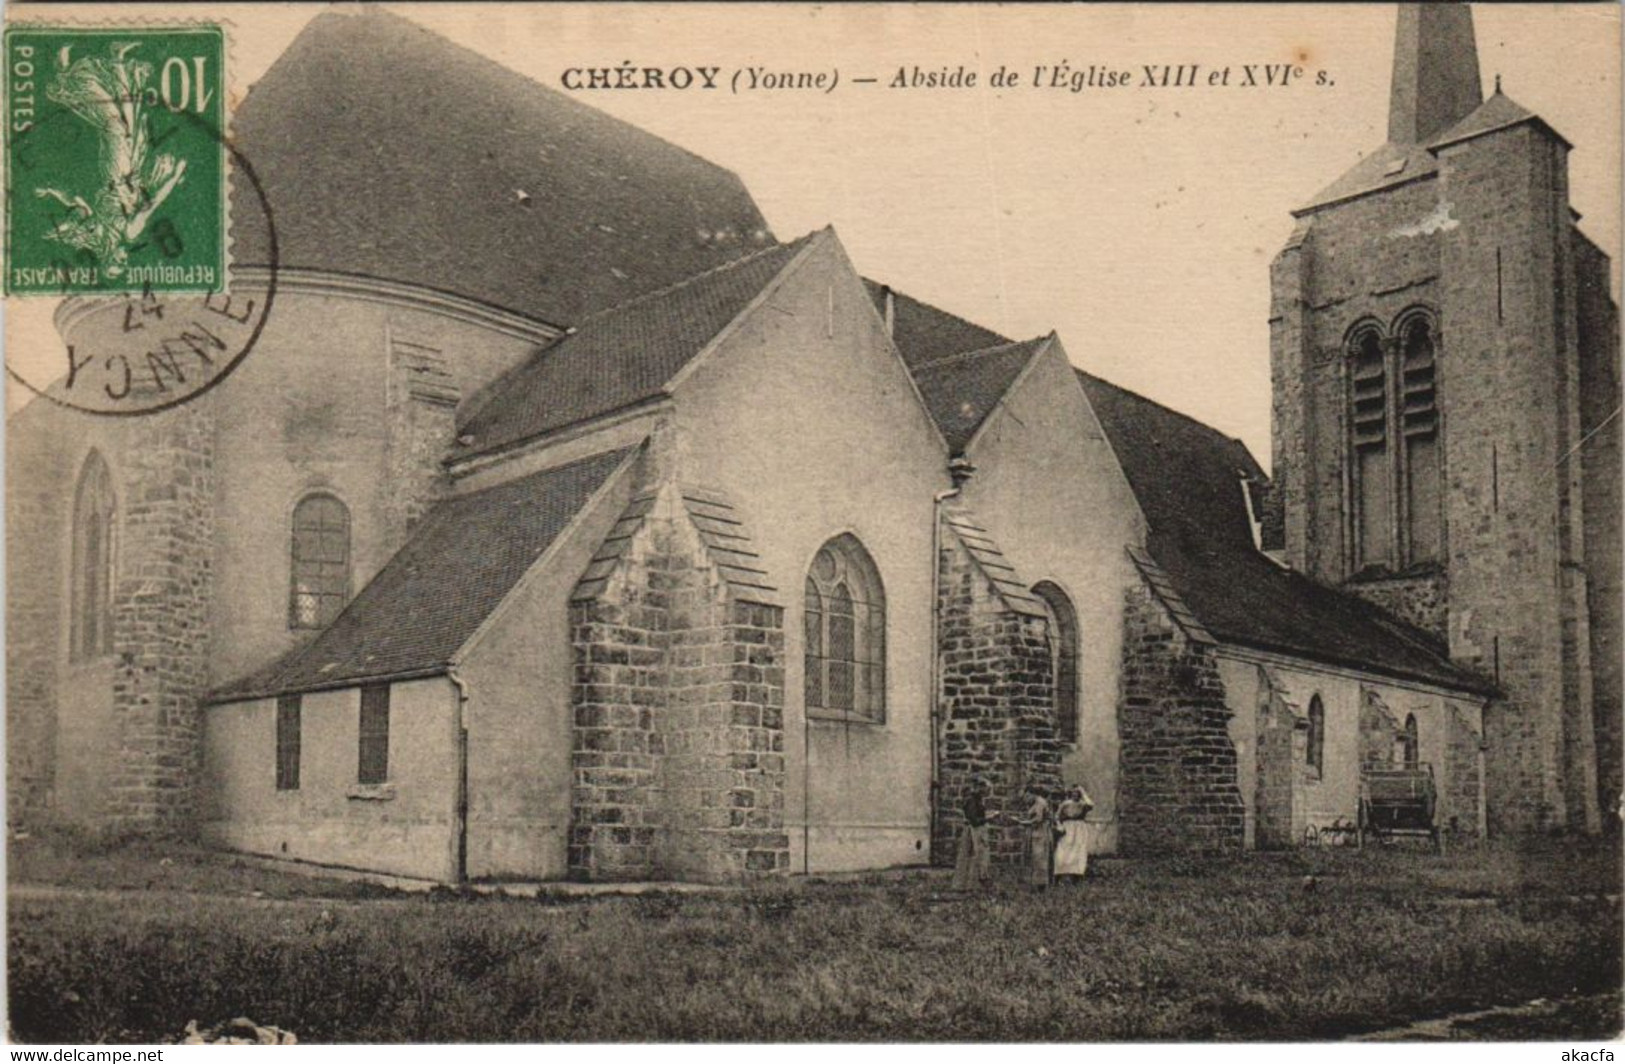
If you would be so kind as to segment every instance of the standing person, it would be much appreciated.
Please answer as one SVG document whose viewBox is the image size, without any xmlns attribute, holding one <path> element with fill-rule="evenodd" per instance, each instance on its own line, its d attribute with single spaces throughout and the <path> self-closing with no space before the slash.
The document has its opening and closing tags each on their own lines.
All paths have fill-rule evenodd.
<svg viewBox="0 0 1625 1064">
<path fill-rule="evenodd" d="M 1029 863 L 1028 884 L 1037 887 L 1048 887 L 1052 879 L 1052 863 L 1054 843 L 1052 805 L 1038 786 L 1028 786 L 1027 792 L 1030 804 L 1025 814 L 1019 821 L 1029 829 Z"/>
<path fill-rule="evenodd" d="M 987 826 L 989 818 L 985 808 L 984 787 L 980 780 L 972 779 L 969 784 L 960 809 L 964 823 L 960 833 L 955 869 L 952 884 L 954 890 L 967 891 L 983 887 L 990 875 L 990 855 Z"/>
<path fill-rule="evenodd" d="M 1055 875 L 1058 880 L 1063 877 L 1081 879 L 1086 875 L 1088 856 L 1088 827 L 1086 818 L 1094 804 L 1081 786 L 1074 786 L 1068 791 L 1065 799 L 1057 809 L 1057 819 L 1061 832 L 1055 855 Z"/>
</svg>

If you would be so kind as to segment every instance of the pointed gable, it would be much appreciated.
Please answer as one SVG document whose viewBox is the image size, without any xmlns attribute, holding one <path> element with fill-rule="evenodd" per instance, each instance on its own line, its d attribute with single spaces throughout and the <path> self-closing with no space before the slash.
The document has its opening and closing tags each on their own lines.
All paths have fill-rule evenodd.
<svg viewBox="0 0 1625 1064">
<path fill-rule="evenodd" d="M 965 352 L 911 365 L 911 370 L 927 407 L 953 454 L 962 452 L 1017 379 L 1048 341 L 1047 336 L 1017 343 L 1007 343 L 981 350 Z"/>
<path fill-rule="evenodd" d="M 233 139 L 274 205 L 279 265 L 409 283 L 473 299 L 559 326 L 749 253 L 774 241 L 748 191 L 733 173 L 380 9 L 364 8 L 357 14 L 318 14 L 249 93 L 233 120 Z M 234 261 L 244 264 L 268 264 L 271 250 L 262 212 L 234 209 Z"/>
<path fill-rule="evenodd" d="M 488 387 L 483 398 L 459 423 L 459 443 L 453 457 L 468 457 L 493 451 L 659 397 L 669 381 L 718 335 L 819 233 L 770 248 L 595 315 Z"/>
</svg>

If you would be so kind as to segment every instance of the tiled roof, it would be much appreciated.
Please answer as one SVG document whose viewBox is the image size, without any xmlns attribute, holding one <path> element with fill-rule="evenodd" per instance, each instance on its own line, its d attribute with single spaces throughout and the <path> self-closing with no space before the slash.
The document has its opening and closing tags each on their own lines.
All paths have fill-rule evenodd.
<svg viewBox="0 0 1625 1064">
<path fill-rule="evenodd" d="M 1491 690 L 1486 680 L 1451 663 L 1435 640 L 1358 598 L 1278 566 L 1255 548 L 1241 478 L 1261 479 L 1264 475 L 1244 445 L 1197 421 L 1079 370 L 1078 376 L 1148 521 L 1147 552 L 1194 619 L 1217 640 L 1367 671 L 1478 692 Z"/>
<path fill-rule="evenodd" d="M 460 420 L 457 458 L 503 448 L 661 395 L 666 384 L 758 295 L 818 233 L 792 243 L 774 246 L 585 319 L 580 325 L 486 388 L 484 397 Z"/>
<path fill-rule="evenodd" d="M 391 14 L 367 6 L 356 14 L 325 13 L 315 17 L 249 93 L 232 121 L 234 142 L 261 182 L 274 216 L 281 265 L 414 283 L 477 300 L 560 326 L 773 243 L 765 221 L 737 175 Z M 264 265 L 270 256 L 262 211 L 251 208 L 240 180 L 234 188 L 235 262 Z"/>
<path fill-rule="evenodd" d="M 329 687 L 352 686 L 374 679 L 433 674 L 444 667 L 634 449 L 607 452 L 446 500 L 433 507 L 408 541 L 330 626 L 309 643 L 262 671 L 212 692 L 211 701 L 229 701 Z"/>
<path fill-rule="evenodd" d="M 1032 360 L 1048 338 L 1042 337 L 1017 343 L 1008 343 L 978 351 L 967 352 L 912 365 L 911 369 L 926 405 L 953 453 L 961 453 L 1021 372 Z"/>
<path fill-rule="evenodd" d="M 1009 338 L 913 298 L 894 291 L 877 282 L 865 278 L 865 284 L 878 310 L 884 316 L 889 293 L 893 309 L 893 340 L 906 362 L 911 366 L 956 354 L 1011 343 Z"/>
</svg>

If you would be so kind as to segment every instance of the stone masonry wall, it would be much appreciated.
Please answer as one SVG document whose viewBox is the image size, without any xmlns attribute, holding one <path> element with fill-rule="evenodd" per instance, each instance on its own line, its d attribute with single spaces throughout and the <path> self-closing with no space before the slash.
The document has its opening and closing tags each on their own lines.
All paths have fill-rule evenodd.
<svg viewBox="0 0 1625 1064">
<path fill-rule="evenodd" d="M 1383 609 L 1413 626 L 1435 637 L 1442 648 L 1447 644 L 1449 636 L 1449 598 L 1448 577 L 1441 570 L 1426 573 L 1350 582 L 1344 585 L 1345 590 Z"/>
<path fill-rule="evenodd" d="M 447 478 L 440 461 L 455 441 L 456 408 L 462 393 L 443 352 L 434 346 L 407 338 L 393 328 L 388 336 L 389 362 L 386 407 L 389 429 L 387 457 L 390 489 L 386 500 L 390 540 L 393 545 L 403 544 L 417 523 L 446 489 Z"/>
<path fill-rule="evenodd" d="M 197 781 L 201 773 L 200 696 L 208 685 L 208 608 L 213 589 L 214 412 L 208 396 L 171 410 L 141 419 L 122 458 L 128 479 L 121 502 L 124 512 L 113 600 L 113 642 L 116 664 L 113 699 L 118 735 L 108 821 L 116 829 L 185 834 L 194 824 Z"/>
<path fill-rule="evenodd" d="M 1359 764 L 1363 766 L 1378 764 L 1385 765 L 1394 761 L 1396 745 L 1402 730 L 1401 723 L 1378 694 L 1366 689 L 1362 693 L 1359 713 L 1358 750 Z"/>
<path fill-rule="evenodd" d="M 1625 755 L 1622 739 L 1625 711 L 1622 701 L 1622 672 L 1625 668 L 1624 631 L 1625 583 L 1621 583 L 1625 554 L 1622 538 L 1625 502 L 1622 498 L 1621 422 L 1617 414 L 1622 397 L 1618 314 L 1611 298 L 1611 270 L 1607 256 L 1574 229 L 1569 236 L 1575 252 L 1582 443 L 1575 457 L 1583 466 L 1585 569 L 1588 578 L 1595 737 L 1600 811 L 1604 824 L 1617 828 Z"/>
<path fill-rule="evenodd" d="M 1226 729 L 1230 715 L 1212 646 L 1188 638 L 1150 588 L 1143 584 L 1130 587 L 1125 594 L 1124 656 L 1119 709 L 1122 767 L 1119 803 L 1121 849 L 1125 853 L 1238 851 L 1244 842 L 1244 806 L 1239 788 L 1236 751 Z"/>
<path fill-rule="evenodd" d="M 1482 792 L 1482 740 L 1456 707 L 1447 705 L 1445 709 L 1445 747 L 1443 759 L 1447 783 L 1441 798 L 1440 823 L 1456 835 L 1477 836 L 1480 828 L 1479 806 Z"/>
<path fill-rule="evenodd" d="M 568 853 L 571 875 L 588 880 L 673 879 L 723 881 L 788 869 L 788 838 L 783 827 L 783 609 L 739 597 L 718 571 L 672 485 L 636 498 L 600 551 L 570 606 L 575 657 L 572 816 Z"/>
<path fill-rule="evenodd" d="M 53 477 L 44 474 L 63 465 L 49 446 L 52 436 L 44 422 L 70 416 L 40 401 L 19 414 L 7 427 L 6 554 L 6 681 L 7 817 L 12 824 L 45 815 L 54 783 L 58 657 L 62 644 L 62 594 L 67 570 L 65 516 L 71 513 L 74 469 Z"/>
<path fill-rule="evenodd" d="M 1026 844 L 1026 830 L 1008 820 L 1009 814 L 1025 812 L 1024 788 L 1034 784 L 1051 795 L 1060 789 L 1060 748 L 1054 730 L 1054 703 L 1047 622 L 1037 603 L 1012 594 L 992 580 L 983 562 L 999 565 L 987 544 L 974 553 L 954 530 L 945 527 L 938 554 L 939 665 L 941 681 L 937 805 L 932 853 L 937 864 L 952 864 L 963 820 L 959 808 L 974 780 L 987 788 L 987 810 L 1006 814 L 990 825 L 989 840 L 995 865 L 1022 861 Z"/>
</svg>

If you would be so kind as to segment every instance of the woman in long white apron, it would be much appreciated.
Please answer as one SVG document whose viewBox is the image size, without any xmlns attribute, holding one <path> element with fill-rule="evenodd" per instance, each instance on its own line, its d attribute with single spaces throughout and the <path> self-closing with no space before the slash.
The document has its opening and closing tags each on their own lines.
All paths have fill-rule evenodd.
<svg viewBox="0 0 1625 1064">
<path fill-rule="evenodd" d="M 1061 834 L 1054 853 L 1054 874 L 1058 880 L 1063 877 L 1084 877 L 1087 869 L 1088 855 L 1088 825 L 1085 818 L 1094 805 L 1081 786 L 1075 786 L 1068 791 L 1065 799 L 1056 810 L 1056 818 Z"/>
</svg>

